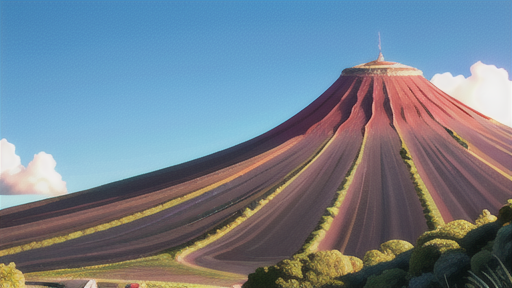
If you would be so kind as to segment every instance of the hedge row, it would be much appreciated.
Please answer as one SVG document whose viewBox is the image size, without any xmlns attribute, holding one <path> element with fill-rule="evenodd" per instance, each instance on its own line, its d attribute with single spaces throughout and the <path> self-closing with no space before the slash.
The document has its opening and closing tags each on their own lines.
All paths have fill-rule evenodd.
<svg viewBox="0 0 512 288">
<path fill-rule="evenodd" d="M 337 216 L 348 189 L 354 178 L 358 165 L 362 162 L 362 158 L 364 154 L 364 149 L 366 142 L 367 136 L 365 133 L 363 140 L 356 157 L 348 171 L 344 179 L 337 189 L 335 196 L 331 205 L 327 208 L 316 227 L 308 237 L 302 247 L 297 253 L 299 254 L 303 253 L 308 254 L 312 253 L 317 250 L 320 243 L 324 238 L 331 225 L 333 220 Z"/>
<path fill-rule="evenodd" d="M 234 229 L 260 210 L 274 198 L 279 194 L 297 178 L 321 155 L 322 151 L 332 143 L 333 137 L 330 138 L 330 139 L 324 142 L 314 154 L 297 168 L 286 176 L 276 185 L 264 194 L 264 198 L 250 204 L 250 207 L 244 209 L 240 216 L 236 217 L 235 220 L 229 222 L 212 231 L 207 233 L 191 242 L 184 244 L 182 249 L 170 251 L 168 252 L 174 255 L 176 260 L 180 262 L 188 255 L 219 239 Z"/>
<path fill-rule="evenodd" d="M 444 220 L 427 188 L 418 172 L 410 153 L 402 138 L 402 146 L 400 152 L 400 154 L 407 167 L 409 170 L 411 179 L 413 183 L 421 204 L 423 208 L 424 215 L 426 219 L 426 224 L 430 230 L 434 230 L 444 225 Z"/>
<path fill-rule="evenodd" d="M 0 257 L 34 249 L 41 248 L 64 242 L 70 240 L 119 226 L 157 213 L 177 205 L 194 198 L 221 185 L 228 180 L 225 179 L 223 180 L 180 197 L 176 198 L 164 203 L 142 211 L 105 223 L 82 230 L 73 232 L 66 235 L 59 236 L 39 241 L 34 241 L 30 243 L 17 246 L 2 250 L 0 250 Z"/>
</svg>

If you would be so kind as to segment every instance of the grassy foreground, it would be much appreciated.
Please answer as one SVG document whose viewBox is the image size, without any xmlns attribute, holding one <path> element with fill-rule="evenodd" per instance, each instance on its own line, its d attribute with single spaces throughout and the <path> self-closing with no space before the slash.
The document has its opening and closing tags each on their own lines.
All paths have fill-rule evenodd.
<svg viewBox="0 0 512 288">
<path fill-rule="evenodd" d="M 173 288 L 178 287 L 205 288 L 232 287 L 232 283 L 243 283 L 247 276 L 208 269 L 198 269 L 186 266 L 176 261 L 172 255 L 166 254 L 162 254 L 154 256 L 110 264 L 101 265 L 70 269 L 63 269 L 50 271 L 34 272 L 25 274 L 26 281 L 42 281 L 53 282 L 50 280 L 83 279 L 95 279 L 100 287 L 123 288 L 126 284 L 133 283 L 138 283 L 143 288 Z"/>
</svg>

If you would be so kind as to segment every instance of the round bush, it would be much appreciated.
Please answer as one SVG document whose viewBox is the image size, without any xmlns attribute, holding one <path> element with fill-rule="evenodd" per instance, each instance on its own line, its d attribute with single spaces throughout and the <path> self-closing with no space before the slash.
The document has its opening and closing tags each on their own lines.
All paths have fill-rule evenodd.
<svg viewBox="0 0 512 288">
<path fill-rule="evenodd" d="M 410 243 L 406 241 L 402 240 L 390 240 L 380 245 L 380 249 L 383 253 L 388 254 L 392 254 L 396 256 L 402 253 L 410 250 L 414 248 L 414 246 Z"/>
<path fill-rule="evenodd" d="M 395 257 L 392 253 L 391 255 L 382 253 L 381 251 L 375 250 L 371 250 L 366 252 L 363 258 L 363 263 L 364 267 L 371 266 L 378 264 L 382 262 L 386 262 L 391 260 Z"/>
<path fill-rule="evenodd" d="M 443 239 L 453 240 L 458 242 L 461 239 L 470 231 L 476 228 L 477 226 L 465 220 L 455 220 L 446 224 L 440 228 L 432 231 L 428 231 L 423 234 L 418 238 L 417 243 L 418 247 L 431 240 L 436 238 Z"/>
<path fill-rule="evenodd" d="M 317 275 L 322 275 L 333 278 L 334 277 L 338 277 L 350 273 L 354 272 L 354 267 L 352 263 L 354 260 L 348 256 L 343 255 L 340 251 L 336 250 L 332 250 L 328 251 L 320 251 L 313 253 L 308 256 L 310 260 L 306 265 L 307 269 L 313 271 Z"/>
<path fill-rule="evenodd" d="M 24 288 L 25 286 L 25 278 L 23 274 L 20 270 L 16 269 L 15 263 L 12 262 L 7 265 L 0 263 L 0 287 L 5 288 Z"/>
<path fill-rule="evenodd" d="M 465 237 L 458 241 L 459 245 L 466 250 L 466 253 L 471 257 L 478 252 L 490 242 L 488 241 L 493 241 L 495 238 L 497 233 L 501 226 L 496 222 L 490 222 L 492 223 L 487 223 L 472 230 L 467 233 Z"/>
<path fill-rule="evenodd" d="M 458 243 L 452 240 L 442 239 L 434 239 L 425 243 L 420 247 L 416 247 L 413 251 L 409 263 L 409 273 L 413 276 L 418 276 L 424 273 L 432 272 L 434 267 L 435 263 L 441 255 L 447 251 L 452 250 L 460 249 Z"/>
<path fill-rule="evenodd" d="M 414 246 L 410 243 L 406 241 L 402 240 L 390 240 L 380 245 L 380 250 L 371 250 L 366 252 L 363 261 L 364 266 L 372 266 L 376 264 L 393 260 L 396 256 L 404 252 L 411 250 Z"/>
</svg>

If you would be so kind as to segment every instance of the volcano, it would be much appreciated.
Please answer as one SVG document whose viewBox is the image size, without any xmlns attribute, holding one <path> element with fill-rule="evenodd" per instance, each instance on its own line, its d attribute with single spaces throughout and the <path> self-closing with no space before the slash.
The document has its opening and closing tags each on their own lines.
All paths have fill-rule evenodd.
<svg viewBox="0 0 512 288">
<path fill-rule="evenodd" d="M 139 258 L 167 251 L 181 251 L 176 254 L 180 261 L 212 269 L 247 274 L 262 266 L 271 265 L 300 251 L 339 249 L 343 254 L 362 257 L 367 250 L 378 248 L 381 243 L 393 239 L 402 239 L 413 243 L 421 233 L 455 219 L 475 220 L 484 208 L 496 212 L 512 195 L 512 129 L 484 116 L 441 91 L 424 78 L 420 70 L 398 63 L 385 61 L 381 55 L 377 60 L 345 69 L 337 80 L 317 99 L 293 117 L 270 131 L 241 144 L 196 160 L 72 194 L 6 209 L 0 211 L 0 263 L 15 262 L 19 270 L 27 272 L 101 264 Z"/>
</svg>

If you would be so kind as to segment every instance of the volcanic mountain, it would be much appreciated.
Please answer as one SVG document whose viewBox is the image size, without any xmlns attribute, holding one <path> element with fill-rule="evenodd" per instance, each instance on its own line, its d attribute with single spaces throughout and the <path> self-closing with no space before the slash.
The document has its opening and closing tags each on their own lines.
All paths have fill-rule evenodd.
<svg viewBox="0 0 512 288">
<path fill-rule="evenodd" d="M 160 170 L 68 195 L 10 208 L 0 211 L 0 263 L 14 262 L 24 272 L 76 267 L 133 259 L 177 249 L 180 261 L 214 269 L 247 274 L 260 266 L 271 265 L 300 251 L 337 249 L 346 255 L 363 256 L 365 252 L 390 239 L 400 239 L 412 242 L 422 233 L 454 219 L 474 220 L 485 209 L 498 210 L 512 195 L 512 129 L 481 114 L 442 92 L 423 77 L 420 70 L 379 58 L 378 60 L 345 69 L 332 86 L 307 107 L 281 125 L 251 140 L 202 158 Z"/>
</svg>

